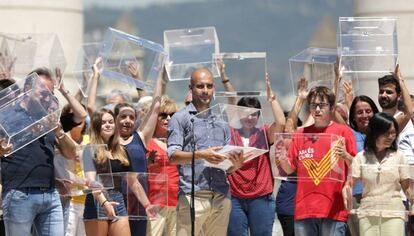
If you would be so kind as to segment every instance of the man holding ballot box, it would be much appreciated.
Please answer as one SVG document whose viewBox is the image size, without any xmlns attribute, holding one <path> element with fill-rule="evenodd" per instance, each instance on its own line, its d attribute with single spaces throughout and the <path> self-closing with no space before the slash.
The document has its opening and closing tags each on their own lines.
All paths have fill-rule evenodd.
<svg viewBox="0 0 414 236">
<path fill-rule="evenodd" d="M 179 199 L 177 209 L 177 235 L 191 235 L 190 203 L 191 181 L 191 162 L 194 151 L 195 158 L 195 235 L 201 234 L 215 236 L 226 235 L 231 207 L 229 184 L 227 179 L 227 175 L 238 169 L 243 163 L 243 152 L 231 152 L 225 155 L 217 152 L 230 141 L 230 130 L 217 127 L 214 120 L 214 115 L 206 118 L 206 120 L 211 119 L 211 122 L 199 122 L 199 118 L 195 115 L 209 109 L 215 88 L 213 75 L 207 68 L 200 68 L 195 70 L 192 74 L 190 82 L 190 88 L 192 95 L 192 102 L 180 111 L 174 114 L 169 123 L 168 132 L 168 148 L 167 150 L 170 162 L 178 165 L 179 175 Z M 233 165 L 226 171 L 217 168 L 204 166 L 205 161 L 215 164 L 221 163 L 224 159 L 229 159 Z M 208 128 L 214 129 L 214 138 L 207 138 L 207 132 L 211 133 Z M 192 146 L 193 140 L 195 143 L 195 151 Z M 206 127 L 209 125 L 213 127 Z"/>
<path fill-rule="evenodd" d="M 356 144 L 352 131 L 347 126 L 341 125 L 332 121 L 332 114 L 335 101 L 335 96 L 330 89 L 322 86 L 317 86 L 310 90 L 307 100 L 312 117 L 315 121 L 313 125 L 299 129 L 292 139 L 287 156 L 278 160 L 281 168 L 288 174 L 297 171 L 297 188 L 295 202 L 295 234 L 305 236 L 329 235 L 336 236 L 345 236 L 347 225 L 346 225 L 348 214 L 343 202 L 342 193 L 342 189 L 349 171 L 348 167 L 357 151 Z M 323 134 L 332 134 L 341 137 L 335 142 L 331 144 L 331 139 L 322 139 Z M 316 134 L 310 136 L 311 142 L 303 142 L 307 134 Z"/>
<path fill-rule="evenodd" d="M 53 117 L 53 113 L 51 120 L 46 117 L 42 124 L 52 127 L 58 126 L 53 131 L 45 134 L 17 151 L 13 152 L 14 147 L 7 143 L 6 139 L 0 139 L 1 171 L 3 190 L 2 195 L 3 203 L 3 210 L 6 235 L 30 235 L 33 226 L 38 235 L 64 235 L 62 208 L 59 195 L 54 185 L 55 180 L 54 173 L 53 159 L 55 152 L 55 145 L 59 148 L 62 154 L 67 157 L 75 157 L 75 147 L 73 141 L 67 137 L 58 124 L 52 124 L 58 121 L 57 117 Z M 27 99 L 37 99 L 41 103 L 49 103 L 54 96 L 50 94 L 53 89 L 53 83 L 50 73 L 42 73 L 43 70 L 35 70 L 39 77 L 34 82 L 41 84 L 45 90 L 34 91 L 36 93 L 43 93 Z M 27 116 L 30 112 L 35 112 L 28 101 L 24 101 L 13 108 L 8 115 L 12 118 L 6 122 L 14 123 L 22 122 L 23 116 Z M 22 132 L 37 132 L 30 130 Z M 47 98 L 43 96 L 52 96 Z"/>
</svg>

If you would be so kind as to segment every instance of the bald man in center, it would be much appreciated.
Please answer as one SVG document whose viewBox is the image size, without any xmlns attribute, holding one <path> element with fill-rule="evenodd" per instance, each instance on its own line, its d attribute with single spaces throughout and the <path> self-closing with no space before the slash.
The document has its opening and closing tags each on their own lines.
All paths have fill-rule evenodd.
<svg viewBox="0 0 414 236">
<path fill-rule="evenodd" d="M 214 78 L 210 70 L 206 68 L 200 68 L 193 71 L 191 77 L 189 86 L 192 96 L 192 102 L 178 112 L 174 114 L 169 123 L 168 131 L 167 150 L 170 162 L 178 165 L 179 175 L 179 199 L 177 209 L 177 228 L 176 235 L 179 236 L 191 235 L 190 201 L 191 185 L 191 164 L 193 152 L 195 157 L 195 235 L 217 236 L 226 235 L 229 221 L 229 216 L 231 209 L 231 204 L 229 186 L 227 176 L 242 166 L 243 158 L 243 153 L 232 153 L 224 155 L 217 152 L 230 141 L 230 132 L 229 127 L 222 122 L 216 122 L 218 118 L 208 112 L 215 90 Z M 212 167 L 205 166 L 206 161 L 216 165 L 226 159 L 228 159 L 234 164 L 226 171 Z M 202 119 L 197 116 L 201 111 L 204 115 Z M 195 150 L 193 150 L 192 144 L 193 139 L 195 142 Z"/>
</svg>

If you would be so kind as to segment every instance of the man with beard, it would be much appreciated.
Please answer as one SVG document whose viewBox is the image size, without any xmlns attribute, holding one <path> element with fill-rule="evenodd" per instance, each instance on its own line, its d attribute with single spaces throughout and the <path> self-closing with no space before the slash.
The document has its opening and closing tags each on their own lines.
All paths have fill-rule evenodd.
<svg viewBox="0 0 414 236">
<path fill-rule="evenodd" d="M 397 142 L 398 148 L 407 157 L 409 165 L 414 165 L 414 127 L 411 118 L 413 111 L 413 104 L 409 93 L 399 69 L 398 64 L 393 75 L 387 75 L 378 79 L 379 89 L 378 100 L 383 112 L 393 115 L 397 121 L 399 126 L 399 133 Z M 414 217 L 409 216 L 408 231 L 414 232 Z M 402 105 L 398 106 L 398 100 L 402 98 Z M 404 109 L 399 111 L 398 107 Z"/>
<path fill-rule="evenodd" d="M 378 79 L 379 88 L 378 101 L 381 107 L 383 112 L 387 113 L 394 116 L 398 123 L 400 132 L 397 141 L 398 145 L 398 149 L 404 153 L 407 156 L 409 164 L 414 164 L 414 128 L 413 124 L 411 120 L 411 116 L 413 112 L 413 105 L 411 102 L 410 94 L 409 93 L 399 69 L 398 64 L 395 71 L 392 75 L 387 75 L 382 77 Z M 398 109 L 398 100 L 401 98 L 404 104 L 404 108 L 402 111 Z"/>
<path fill-rule="evenodd" d="M 7 142 L 4 138 L 0 139 L 1 176 L 1 180 L 3 188 L 2 197 L 3 201 L 2 203 L 6 235 L 30 235 L 32 227 L 35 229 L 38 235 L 64 235 L 63 216 L 61 202 L 55 184 L 53 160 L 56 146 L 65 157 L 72 158 L 76 157 L 76 151 L 74 143 L 63 131 L 59 126 L 52 131 L 43 135 L 29 144 L 12 153 L 13 146 Z M 40 77 L 35 81 L 27 81 L 26 87 L 28 88 L 33 82 L 40 83 L 34 88 L 32 96 L 24 97 L 20 104 L 10 109 L 9 115 L 11 119 L 3 119 L 2 122 L 9 122 L 16 127 L 24 127 L 33 122 L 30 117 L 39 112 L 39 103 L 43 103 L 47 108 L 51 108 L 55 99 L 50 93 L 53 91 L 54 84 L 50 73 L 44 74 L 40 73 L 40 70 L 35 71 Z M 53 126 L 59 120 L 47 119 L 44 124 Z M 40 127 L 34 127 L 35 130 Z"/>
</svg>

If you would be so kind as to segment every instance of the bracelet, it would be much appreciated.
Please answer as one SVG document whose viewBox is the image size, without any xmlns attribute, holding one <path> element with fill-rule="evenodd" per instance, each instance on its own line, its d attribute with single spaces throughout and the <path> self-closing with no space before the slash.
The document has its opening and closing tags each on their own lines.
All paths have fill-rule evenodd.
<svg viewBox="0 0 414 236">
<path fill-rule="evenodd" d="M 144 91 L 144 90 L 140 88 L 136 88 L 136 90 L 140 92 Z"/>
<path fill-rule="evenodd" d="M 152 203 L 148 203 L 142 206 L 145 208 L 146 210 L 151 204 Z"/>
<path fill-rule="evenodd" d="M 222 80 L 223 85 L 224 84 L 230 82 L 228 78 L 227 80 Z"/>
<path fill-rule="evenodd" d="M 270 100 L 268 101 L 272 102 L 276 100 L 276 95 L 273 94 L 270 98 Z"/>
<path fill-rule="evenodd" d="M 66 135 L 66 133 L 62 133 L 61 135 L 56 138 L 59 140 L 63 139 Z"/>
<path fill-rule="evenodd" d="M 107 198 L 106 200 L 102 202 L 101 207 L 103 207 L 104 206 L 106 202 L 108 202 Z"/>
</svg>

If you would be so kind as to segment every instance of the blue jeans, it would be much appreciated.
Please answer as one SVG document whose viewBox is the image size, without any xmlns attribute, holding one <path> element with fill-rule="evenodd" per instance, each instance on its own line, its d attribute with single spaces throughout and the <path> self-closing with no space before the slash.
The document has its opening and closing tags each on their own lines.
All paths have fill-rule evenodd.
<svg viewBox="0 0 414 236">
<path fill-rule="evenodd" d="M 346 222 L 343 222 L 325 218 L 309 218 L 307 219 L 295 221 L 294 226 L 295 231 L 295 235 L 306 236 L 345 236 L 347 229 Z"/>
<path fill-rule="evenodd" d="M 228 229 L 228 236 L 245 236 L 249 235 L 250 230 L 250 236 L 271 236 L 275 217 L 275 200 L 271 194 L 261 197 L 249 199 L 244 199 L 232 197 L 232 207 L 230 215 L 230 219 Z"/>
<path fill-rule="evenodd" d="M 15 235 L 31 235 L 32 224 L 38 235 L 48 235 L 52 236 L 57 235 L 64 235 L 63 214 L 59 194 L 55 189 L 45 191 L 34 188 L 28 188 L 25 190 L 17 190 L 13 189 L 7 192 L 3 193 L 3 211 L 6 235 L 14 236 Z"/>
</svg>

